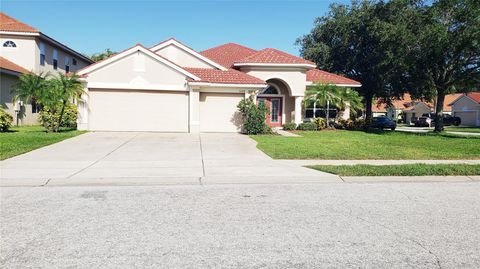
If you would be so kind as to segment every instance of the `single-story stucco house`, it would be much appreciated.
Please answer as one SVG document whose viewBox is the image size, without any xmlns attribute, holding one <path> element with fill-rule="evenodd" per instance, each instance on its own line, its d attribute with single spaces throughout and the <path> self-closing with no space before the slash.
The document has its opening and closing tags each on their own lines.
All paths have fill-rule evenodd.
<svg viewBox="0 0 480 269">
<path fill-rule="evenodd" d="M 467 126 L 480 126 L 480 92 L 472 92 L 467 94 L 463 94 L 457 98 L 457 99 L 450 103 L 452 110 L 453 115 L 461 118 L 461 124 Z"/>
<path fill-rule="evenodd" d="M 287 53 L 271 48 L 256 50 L 232 43 L 226 44 L 198 52 L 174 39 L 169 39 L 150 48 L 138 44 L 111 57 L 82 69 L 78 73 L 82 78 L 87 92 L 79 103 L 79 129 L 88 130 L 117 131 L 148 131 L 171 132 L 239 132 L 241 127 L 241 119 L 236 105 L 243 99 L 252 96 L 258 102 L 265 102 L 270 110 L 270 115 L 267 119 L 267 124 L 274 127 L 289 122 L 300 123 L 304 121 L 304 109 L 302 105 L 306 88 L 318 82 L 346 87 L 361 87 L 359 82 L 317 69 L 315 63 Z"/>
</svg>

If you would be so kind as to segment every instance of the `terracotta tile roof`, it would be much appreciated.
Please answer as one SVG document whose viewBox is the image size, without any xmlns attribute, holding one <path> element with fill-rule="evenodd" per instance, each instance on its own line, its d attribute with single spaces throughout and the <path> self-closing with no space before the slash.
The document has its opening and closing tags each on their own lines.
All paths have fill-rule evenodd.
<svg viewBox="0 0 480 269">
<path fill-rule="evenodd" d="M 430 108 L 434 109 L 434 103 L 426 101 L 419 99 L 412 99 L 410 94 L 406 93 L 401 99 L 395 98 L 391 100 L 392 106 L 399 110 L 412 110 L 414 103 L 422 102 Z M 451 104 L 461 96 L 464 94 L 458 93 L 456 94 L 449 94 L 445 96 L 444 104 L 443 109 L 444 112 L 451 112 L 452 110 Z M 372 106 L 372 111 L 377 112 L 387 112 L 387 106 L 384 99 L 380 98 L 376 100 L 376 105 Z M 480 93 L 479 91 L 478 96 L 479 100 L 480 98 Z"/>
<path fill-rule="evenodd" d="M 204 51 L 200 52 L 200 54 L 223 66 L 228 68 L 232 67 L 235 62 L 242 59 L 252 55 L 258 51 L 238 44 L 232 43 L 228 43 L 212 48 L 208 49 Z"/>
<path fill-rule="evenodd" d="M 273 48 L 266 48 L 255 53 L 242 59 L 235 61 L 235 63 L 263 63 L 284 64 L 304 64 L 315 65 L 315 63 L 304 59 Z"/>
<path fill-rule="evenodd" d="M 13 18 L 9 16 L 2 12 L 0 14 L 0 31 L 24 32 L 30 32 L 37 33 L 40 32 L 36 29 Z"/>
<path fill-rule="evenodd" d="M 470 92 L 472 93 L 468 93 L 467 96 L 471 98 L 476 101 L 476 102 L 480 104 L 480 92 Z"/>
<path fill-rule="evenodd" d="M 195 80 L 189 80 L 195 82 L 207 82 L 211 83 L 232 84 L 267 84 L 262 80 L 257 78 L 236 70 L 230 69 L 226 71 L 214 69 L 204 68 L 183 68 L 187 71 L 201 78 L 201 81 Z"/>
<path fill-rule="evenodd" d="M 12 62 L 2 57 L 0 57 L 0 68 L 3 69 L 24 74 L 29 72 L 28 70 Z"/>
<path fill-rule="evenodd" d="M 314 70 L 308 70 L 306 73 L 307 77 L 307 81 L 316 83 L 333 84 L 342 84 L 357 85 L 361 85 L 361 83 L 351 79 L 338 75 L 321 70 L 317 69 L 312 69 Z"/>
<path fill-rule="evenodd" d="M 451 103 L 452 103 L 456 100 L 461 96 L 463 95 L 462 93 L 458 93 L 456 94 L 449 94 L 445 96 L 443 111 L 448 111 L 446 112 L 452 111 Z"/>
</svg>

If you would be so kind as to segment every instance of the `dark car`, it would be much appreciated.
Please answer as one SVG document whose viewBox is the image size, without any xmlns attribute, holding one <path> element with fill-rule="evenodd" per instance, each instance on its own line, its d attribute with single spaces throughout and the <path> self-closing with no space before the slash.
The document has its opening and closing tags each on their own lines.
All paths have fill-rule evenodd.
<svg viewBox="0 0 480 269">
<path fill-rule="evenodd" d="M 372 121 L 372 126 L 373 128 L 388 129 L 395 130 L 397 125 L 396 122 L 386 117 L 374 117 Z"/>
<path fill-rule="evenodd" d="M 421 116 L 423 117 L 419 117 L 417 121 L 415 121 L 415 126 L 424 127 L 430 127 L 434 125 L 435 123 L 435 113 L 426 113 Z M 448 114 L 444 114 L 443 117 L 443 124 L 446 126 L 452 125 L 459 126 L 461 123 L 461 118 L 452 116 Z"/>
</svg>

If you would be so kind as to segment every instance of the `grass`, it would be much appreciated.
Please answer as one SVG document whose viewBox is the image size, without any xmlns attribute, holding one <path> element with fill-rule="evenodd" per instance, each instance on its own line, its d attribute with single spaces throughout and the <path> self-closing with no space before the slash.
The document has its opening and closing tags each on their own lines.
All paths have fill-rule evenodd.
<svg viewBox="0 0 480 269">
<path fill-rule="evenodd" d="M 307 166 L 310 168 L 329 173 L 335 174 L 341 176 L 463 176 L 480 175 L 480 165 L 456 164 L 406 164 L 404 165 L 386 165 L 382 166 L 368 165 L 342 165 L 338 166 L 330 165 L 321 165 Z"/>
<path fill-rule="evenodd" d="M 44 128 L 41 126 L 23 126 L 19 127 L 14 127 L 8 132 L 0 133 L 0 160 L 2 160 L 18 155 L 52 144 L 59 142 L 66 139 L 85 133 L 85 131 L 81 131 L 64 129 L 57 133 L 46 133 Z"/>
<path fill-rule="evenodd" d="M 445 127 L 445 131 L 463 132 L 478 133 L 480 133 L 480 127 Z"/>
<path fill-rule="evenodd" d="M 387 132 L 370 133 L 359 131 L 334 130 L 336 131 L 298 132 L 303 137 L 287 137 L 271 135 L 250 136 L 258 142 L 257 147 L 273 158 L 278 159 L 341 159 L 345 160 L 360 159 L 471 159 L 480 159 L 480 137 L 468 137 L 428 133 L 421 134 L 385 131 Z"/>
</svg>

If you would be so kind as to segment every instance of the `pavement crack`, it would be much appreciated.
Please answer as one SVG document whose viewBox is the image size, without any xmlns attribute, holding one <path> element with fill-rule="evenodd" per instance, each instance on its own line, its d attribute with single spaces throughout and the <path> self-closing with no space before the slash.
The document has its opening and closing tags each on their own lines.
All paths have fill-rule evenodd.
<svg viewBox="0 0 480 269">
<path fill-rule="evenodd" d="M 44 187 L 44 186 L 48 185 L 48 184 L 51 180 L 51 178 L 48 178 L 44 184 L 40 185 L 40 187 Z"/>
<path fill-rule="evenodd" d="M 134 139 L 140 134 L 138 133 L 132 137 L 118 146 L 100 158 L 89 165 L 72 174 L 65 178 L 67 178 L 68 179 L 80 173 L 93 166 L 113 153 L 122 147 L 130 142 Z"/>
</svg>

